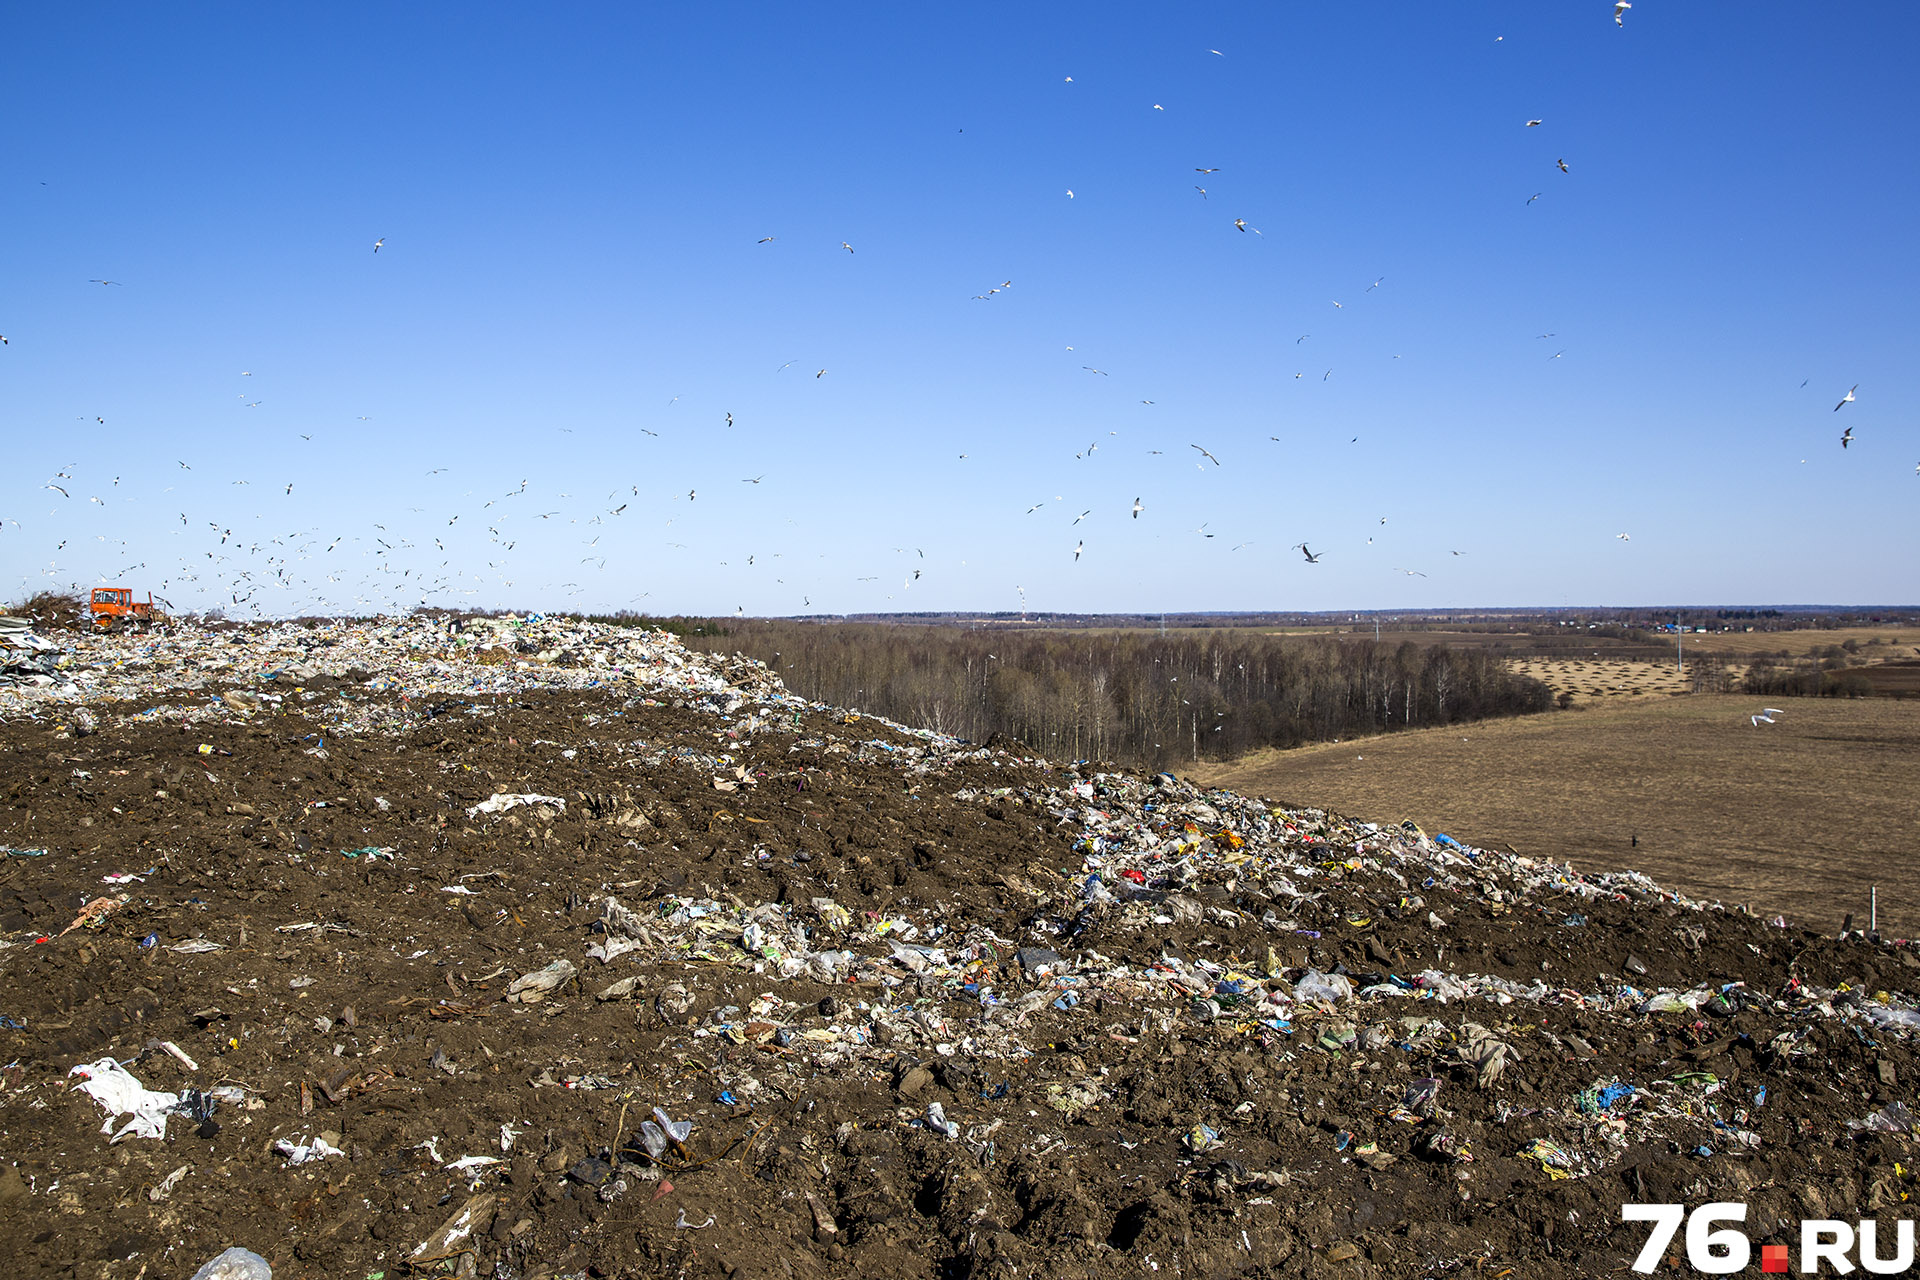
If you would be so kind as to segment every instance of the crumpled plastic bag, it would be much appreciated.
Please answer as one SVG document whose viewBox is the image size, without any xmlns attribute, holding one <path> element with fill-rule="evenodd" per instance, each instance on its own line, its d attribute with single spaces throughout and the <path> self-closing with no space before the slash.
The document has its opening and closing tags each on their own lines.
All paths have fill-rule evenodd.
<svg viewBox="0 0 1920 1280">
<path fill-rule="evenodd" d="M 165 1139 L 166 1116 L 182 1110 L 182 1100 L 176 1093 L 148 1090 L 111 1056 L 70 1068 L 69 1076 L 81 1076 L 80 1090 L 96 1100 L 108 1114 L 100 1132 L 112 1134 L 110 1145 L 130 1136 Z M 132 1115 L 126 1125 L 114 1133 L 114 1121 L 120 1115 Z"/>
<path fill-rule="evenodd" d="M 1355 991 L 1351 982 L 1345 975 L 1327 975 L 1316 969 L 1310 969 L 1292 986 L 1295 1000 L 1303 1003 L 1316 1001 L 1335 1002 L 1339 1000 L 1352 998 Z"/>
<path fill-rule="evenodd" d="M 1713 992 L 1703 988 L 1685 992 L 1662 991 L 1647 999 L 1640 1007 L 1639 1013 L 1688 1013 L 1696 1010 L 1712 998 Z"/>
<path fill-rule="evenodd" d="M 534 1003 L 543 1000 L 547 994 L 563 985 L 574 977 L 577 971 L 575 966 L 567 959 L 557 960 L 543 968 L 521 976 L 509 984 L 506 991 L 506 1000 L 510 1002 Z"/>
<path fill-rule="evenodd" d="M 303 1140 L 297 1142 L 289 1139 L 281 1139 L 274 1144 L 274 1150 L 285 1156 L 290 1166 L 296 1166 L 334 1156 L 344 1156 L 346 1152 L 330 1143 L 323 1137 L 315 1137 L 310 1142 Z"/>
<path fill-rule="evenodd" d="M 552 807 L 564 813 L 567 803 L 563 798 L 529 793 L 496 793 L 487 800 L 466 810 L 467 817 L 471 818 L 484 814 L 499 814 L 518 807 L 538 805 Z"/>
<path fill-rule="evenodd" d="M 1849 1120 L 1846 1125 L 1850 1130 L 1901 1133 L 1911 1133 L 1914 1129 L 1914 1116 L 1902 1102 L 1896 1101 L 1861 1120 Z"/>
<path fill-rule="evenodd" d="M 1464 1026 L 1462 1039 L 1454 1048 L 1461 1063 L 1476 1069 L 1476 1086 L 1485 1089 L 1498 1079 L 1509 1061 L 1518 1061 L 1520 1056 L 1517 1050 L 1480 1024 L 1470 1022 Z"/>
<path fill-rule="evenodd" d="M 265 1258 L 247 1248 L 233 1247 L 224 1251 L 209 1261 L 193 1274 L 190 1280 L 272 1280 L 272 1268 Z"/>
</svg>

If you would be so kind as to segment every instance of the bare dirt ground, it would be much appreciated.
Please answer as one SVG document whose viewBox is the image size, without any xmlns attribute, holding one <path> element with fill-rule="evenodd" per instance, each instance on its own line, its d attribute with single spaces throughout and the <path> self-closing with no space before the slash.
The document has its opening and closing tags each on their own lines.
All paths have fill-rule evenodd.
<svg viewBox="0 0 1920 1280">
<path fill-rule="evenodd" d="M 1539 852 L 1548 838 L 1517 820 L 1474 829 L 1470 772 L 1419 796 L 1359 792 L 1330 756 L 1295 793 L 1428 828 L 1359 824 L 1318 808 L 1283 809 L 1177 781 L 1017 758 L 792 700 L 746 665 L 701 657 L 684 668 L 585 667 L 599 633 L 523 640 L 512 667 L 301 631 L 273 642 L 230 634 L 146 651 L 182 689 L 119 702 L 25 704 L 0 730 L 0 1224 L 9 1276 L 179 1280 L 230 1244 L 267 1256 L 280 1279 L 454 1274 L 510 1280 L 653 1276 L 783 1280 L 812 1277 L 1583 1277 L 1620 1270 L 1646 1238 L 1618 1212 L 1624 1201 L 1747 1201 L 1753 1242 L 1798 1242 L 1788 1220 L 1895 1212 L 1915 1185 L 1913 1138 L 1898 1126 L 1847 1127 L 1915 1094 L 1913 949 L 1694 907 L 1637 876 L 1598 876 L 1430 836 L 1438 827 Z M 1828 750 L 1890 787 L 1894 730 L 1795 707 L 1787 734 L 1740 729 L 1777 784 Z M 149 1138 L 83 1091 L 119 1064 L 172 1107 Z M 1829 857 L 1857 832 L 1814 818 L 1778 841 Z M 130 648 L 80 654 L 73 679 L 131 681 Z M 1670 756 L 1708 749 L 1733 703 L 1713 722 L 1670 721 Z M 643 1127 L 655 1107 L 693 1128 L 677 1145 Z M 1416 779 L 1445 757 L 1430 743 L 1393 776 Z M 554 797 L 493 814 L 477 806 L 517 792 Z M 1599 725 L 1601 710 L 1538 723 Z M 1554 757 L 1552 737 L 1510 752 Z M 721 673 L 685 697 L 691 669 Z"/>
<path fill-rule="evenodd" d="M 1308 797 L 1344 811 L 1415 817 L 1472 841 L 1506 841 L 1526 853 L 1571 859 L 1580 866 L 1637 868 L 1687 891 L 1834 928 L 1848 911 L 1866 917 L 1869 885 L 1879 885 L 1882 927 L 1920 933 L 1920 861 L 1910 851 L 1920 816 L 1920 703 L 1892 700 L 1789 699 L 1773 725 L 1751 723 L 1763 702 L 1742 696 L 1693 695 L 1317 746 L 1193 770 L 1206 783 L 1277 798 Z"/>
</svg>

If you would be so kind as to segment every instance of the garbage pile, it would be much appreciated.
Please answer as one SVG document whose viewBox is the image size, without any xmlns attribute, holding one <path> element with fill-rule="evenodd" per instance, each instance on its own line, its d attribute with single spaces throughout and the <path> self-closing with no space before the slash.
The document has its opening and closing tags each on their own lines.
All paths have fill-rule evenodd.
<svg viewBox="0 0 1920 1280">
<path fill-rule="evenodd" d="M 24 628 L 11 632 L 0 623 L 0 647 L 14 642 L 31 653 L 60 654 L 59 679 L 23 682 L 30 686 L 0 697 L 0 719 L 34 712 L 36 703 L 145 703 L 139 714 L 192 724 L 276 708 L 290 696 L 311 701 L 347 686 L 351 694 L 400 694 L 403 698 L 444 700 L 617 686 L 729 714 L 748 700 L 777 699 L 783 691 L 776 676 L 751 659 L 692 653 L 666 632 L 532 614 L 445 624 L 425 616 L 315 624 L 290 622 L 243 628 L 178 624 L 161 633 L 87 633 L 68 637 L 64 649 Z M 335 708 L 345 727 L 361 727 L 345 708 Z"/>
<path fill-rule="evenodd" d="M 21 687 L 67 694 L 74 691 L 70 681 L 65 678 L 59 660 L 60 646 L 34 632 L 30 619 L 13 616 L 0 616 L 0 690 Z"/>
<path fill-rule="evenodd" d="M 438 1274 L 541 1278 L 630 1274 L 1002 1276 L 1168 1273 L 1593 1275 L 1632 1261 L 1645 1231 L 1619 1222 L 1622 1202 L 1742 1201 L 1753 1243 L 1798 1241 L 1782 1222 L 1898 1211 L 1913 1190 L 1918 956 L 1902 940 L 1827 935 L 1679 896 L 1640 874 L 1593 874 L 1421 828 L 1414 814 L 1367 821 L 1147 776 L 1013 755 L 797 698 L 756 662 L 688 652 L 665 634 L 530 617 L 449 626 L 418 620 L 77 639 L 60 655 L 68 684 L 12 687 L 0 710 L 0 1215 L 19 1275 L 70 1274 L 81 1259 L 114 1275 Z"/>
</svg>

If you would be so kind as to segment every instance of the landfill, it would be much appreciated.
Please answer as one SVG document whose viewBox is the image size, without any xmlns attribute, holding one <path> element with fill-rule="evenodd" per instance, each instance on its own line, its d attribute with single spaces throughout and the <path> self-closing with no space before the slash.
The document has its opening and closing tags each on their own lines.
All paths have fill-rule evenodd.
<svg viewBox="0 0 1920 1280">
<path fill-rule="evenodd" d="M 1106 767 L 993 749 L 798 697 L 757 661 L 689 651 L 667 632 L 536 616 L 192 627 L 128 636 L 0 630 L 0 1220 L 11 1275 L 171 1280 L 201 1274 L 381 1277 L 827 1276 L 1588 1276 L 1625 1267 L 1646 1241 L 1624 1202 L 1745 1202 L 1752 1244 L 1797 1243 L 1799 1219 L 1902 1214 L 1912 1189 L 1920 958 L 1906 940 L 1812 929 L 1673 893 L 1641 873 L 1591 873 L 1423 828 L 1414 813 L 1353 817 Z"/>
</svg>

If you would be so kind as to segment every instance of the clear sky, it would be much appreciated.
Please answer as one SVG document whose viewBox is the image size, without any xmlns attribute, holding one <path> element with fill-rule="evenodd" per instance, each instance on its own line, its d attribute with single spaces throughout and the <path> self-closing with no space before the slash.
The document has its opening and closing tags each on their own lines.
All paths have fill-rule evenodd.
<svg viewBox="0 0 1920 1280">
<path fill-rule="evenodd" d="M 1920 600 L 1920 332 L 1918 6 L 1708 3 L 1552 4 L 904 5 L 13 6 L 0 50 L 0 335 L 0 593 L 110 582 L 245 616 L 432 604 L 734 614 L 1033 608 L 1091 611 Z"/>
</svg>

